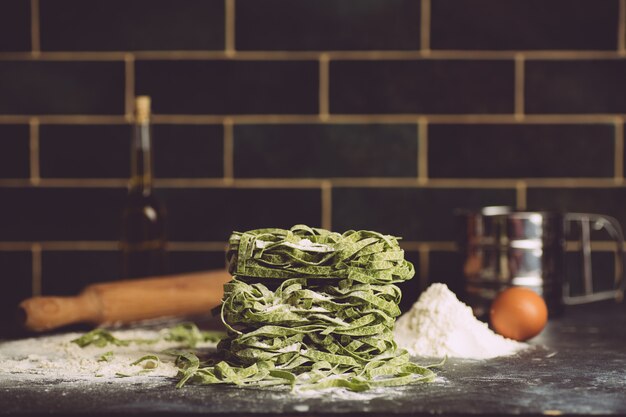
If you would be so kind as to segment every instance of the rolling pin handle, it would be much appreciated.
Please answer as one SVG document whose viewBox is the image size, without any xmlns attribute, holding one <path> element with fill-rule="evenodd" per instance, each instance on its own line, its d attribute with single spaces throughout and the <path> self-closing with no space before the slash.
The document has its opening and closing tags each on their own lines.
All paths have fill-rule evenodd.
<svg viewBox="0 0 626 417">
<path fill-rule="evenodd" d="M 43 331 L 70 324 L 81 322 L 89 322 L 93 323 L 97 322 L 99 317 L 98 310 L 98 303 L 96 298 L 87 293 L 74 297 L 36 297 L 25 300 L 19 305 L 19 316 L 22 320 L 22 324 L 25 328 L 36 331 Z"/>
</svg>

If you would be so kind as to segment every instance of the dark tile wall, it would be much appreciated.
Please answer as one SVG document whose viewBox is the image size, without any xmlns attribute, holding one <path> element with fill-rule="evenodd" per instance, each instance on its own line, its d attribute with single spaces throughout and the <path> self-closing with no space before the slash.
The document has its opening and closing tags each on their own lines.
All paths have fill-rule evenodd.
<svg viewBox="0 0 626 417">
<path fill-rule="evenodd" d="M 403 236 L 408 259 L 416 264 L 417 278 L 403 285 L 405 310 L 429 281 L 443 281 L 461 293 L 453 211 L 458 208 L 505 204 L 519 208 L 607 213 L 626 225 L 624 121 L 626 117 L 626 5 L 623 0 L 317 0 L 145 0 L 94 2 L 75 0 L 5 0 L 0 3 L 0 263 L 3 289 L 0 298 L 4 318 L 20 299 L 32 294 L 73 294 L 89 283 L 119 277 L 118 242 L 121 210 L 130 169 L 129 146 L 132 96 L 140 93 L 152 95 L 156 188 L 168 208 L 169 272 L 185 272 L 224 266 L 223 245 L 231 231 L 303 223 L 340 230 L 366 228 Z M 611 252 L 596 253 L 601 275 L 612 276 Z"/>
<path fill-rule="evenodd" d="M 440 114 L 487 114 L 512 113 L 514 103 L 514 63 L 509 60 L 455 60 L 422 59 L 418 60 L 375 60 L 361 61 L 355 60 L 330 62 L 330 109 L 332 113 L 347 114 L 391 114 L 395 113 Z"/>
<path fill-rule="evenodd" d="M 295 224 L 303 223 L 320 228 L 321 210 L 321 192 L 317 189 L 273 188 L 269 189 L 257 188 L 163 188 L 159 190 L 168 209 L 169 236 L 173 241 L 194 242 L 212 241 L 225 243 L 233 230 L 247 230 L 255 228 L 278 227 L 287 228 Z"/>
<path fill-rule="evenodd" d="M 430 165 L 429 173 L 432 178 L 550 178 L 579 177 L 584 178 L 597 177 L 612 178 L 615 173 L 614 151 L 615 143 L 615 126 L 608 124 L 565 125 L 551 124 L 442 124 L 431 126 L 429 130 L 429 158 L 437 163 Z M 551 156 L 559 154 L 558 164 Z"/>
<path fill-rule="evenodd" d="M 0 178 L 8 179 L 15 178 L 29 178 L 30 174 L 30 158 L 29 129 L 29 125 L 19 125 L 7 124 L 5 125 L 0 125 Z"/>
<path fill-rule="evenodd" d="M 128 125 L 40 125 L 39 130 L 39 169 L 41 178 L 127 178 L 130 174 L 129 137 L 132 131 Z"/>
<path fill-rule="evenodd" d="M 623 77 L 626 72 L 626 59 L 583 59 L 581 60 L 539 60 L 528 62 L 526 73 L 525 93 L 526 97 L 526 111 L 533 114 L 544 113 L 558 114 L 603 113 L 626 113 L 626 84 Z"/>
<path fill-rule="evenodd" d="M 415 177 L 417 170 L 418 138 L 416 134 L 417 128 L 414 124 L 293 124 L 286 125 L 273 124 L 269 125 L 244 125 L 234 126 L 234 158 L 235 176 L 242 178 L 289 178 L 378 177 Z"/>
<path fill-rule="evenodd" d="M 405 188 L 393 187 L 395 188 L 370 187 L 372 188 L 336 188 L 332 194 L 333 212 L 333 225 L 337 230 L 366 229 L 380 230 L 400 236 L 409 241 L 453 241 L 456 237 L 452 216 L 455 209 L 463 207 L 474 208 L 490 205 L 515 205 L 515 190 L 503 188 L 482 188 L 478 189 L 462 188 L 421 188 L 417 187 Z"/>
<path fill-rule="evenodd" d="M 2 13 L 0 13 L 0 52 L 27 51 L 31 51 L 31 32 L 30 28 L 31 24 L 31 5 L 29 1 L 17 0 L 4 0 L 2 6 Z"/>
<path fill-rule="evenodd" d="M 41 49 L 46 51 L 127 51 L 164 50 L 218 50 L 224 47 L 224 2 L 220 0 L 187 0 L 182 2 L 173 0 L 110 0 L 106 2 L 86 2 L 79 0 L 40 0 L 41 18 L 40 22 L 41 38 Z"/>
<path fill-rule="evenodd" d="M 318 108 L 318 63 L 313 61 L 234 61 L 230 60 L 194 61 L 172 60 L 168 61 L 140 61 L 136 63 L 136 93 L 150 95 L 154 101 L 154 112 L 164 114 L 309 114 L 316 113 Z"/>
<path fill-rule="evenodd" d="M 244 51 L 254 50 L 269 51 L 280 50 L 289 51 L 364 50 L 414 50 L 420 48 L 420 31 L 419 22 L 421 9 L 419 0 L 345 0 L 339 3 L 334 0 L 319 0 L 314 2 L 273 0 L 237 0 L 236 5 L 236 35 L 237 49 Z"/>
<path fill-rule="evenodd" d="M 69 114 L 107 115 L 124 113 L 124 63 L 111 61 L 80 61 L 20 60 L 2 60 L 0 66 L 0 114 L 18 115 Z"/>
<path fill-rule="evenodd" d="M 618 32 L 619 0 L 602 1 L 586 0 L 559 1 L 527 0 L 500 1 L 496 0 L 474 0 L 470 1 L 448 0 L 433 0 L 432 5 L 432 24 L 431 31 L 433 49 L 456 50 L 615 50 L 618 46 Z"/>
</svg>

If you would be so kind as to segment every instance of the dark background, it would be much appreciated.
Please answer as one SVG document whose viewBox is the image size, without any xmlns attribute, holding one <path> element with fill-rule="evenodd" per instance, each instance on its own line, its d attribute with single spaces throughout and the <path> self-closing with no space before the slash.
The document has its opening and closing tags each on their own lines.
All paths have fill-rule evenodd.
<svg viewBox="0 0 626 417">
<path fill-rule="evenodd" d="M 21 298 L 41 294 L 74 294 L 88 283 L 116 279 L 119 274 L 119 222 L 129 174 L 129 123 L 135 93 L 153 96 L 156 186 L 169 211 L 170 273 L 224 266 L 223 247 L 230 231 L 262 227 L 288 227 L 298 222 L 342 231 L 356 227 L 403 236 L 408 258 L 416 264 L 417 278 L 405 286 L 405 309 L 428 281 L 450 281 L 458 271 L 452 213 L 455 208 L 506 204 L 522 209 L 552 209 L 609 213 L 626 225 L 626 191 L 624 187 L 624 122 L 626 114 L 626 0 L 115 0 L 92 2 L 79 0 L 0 0 L 0 308 L 5 315 Z M 598 245 L 610 254 L 611 246 Z"/>
</svg>

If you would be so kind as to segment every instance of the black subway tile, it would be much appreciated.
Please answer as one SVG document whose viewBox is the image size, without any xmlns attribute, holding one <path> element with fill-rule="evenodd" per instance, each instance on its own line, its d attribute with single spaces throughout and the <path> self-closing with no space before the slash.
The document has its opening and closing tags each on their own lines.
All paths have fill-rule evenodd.
<svg viewBox="0 0 626 417">
<path fill-rule="evenodd" d="M 299 125 L 237 125 L 234 129 L 234 157 L 235 177 L 291 178 L 297 177 L 415 177 L 417 173 L 417 126 L 413 124 L 317 124 Z"/>
<path fill-rule="evenodd" d="M 155 176 L 162 178 L 195 178 L 218 177 L 223 176 L 223 142 L 223 127 L 219 125 L 184 125 L 158 124 L 153 126 L 153 140 Z"/>
<path fill-rule="evenodd" d="M 441 251 L 437 250 L 429 252 L 429 258 L 428 285 L 438 282 L 443 283 L 461 299 L 463 298 L 465 291 L 465 281 L 463 275 L 463 256 L 457 251 Z"/>
<path fill-rule="evenodd" d="M 3 290 L 0 293 L 0 338 L 17 336 L 21 333 L 16 320 L 17 307 L 20 302 L 28 297 L 32 296 L 32 257 L 30 251 L 3 251 L 0 251 L 0 284 Z"/>
<path fill-rule="evenodd" d="M 267 0 L 260 2 L 256 0 L 237 0 L 236 5 L 236 46 L 238 50 L 403 50 L 420 49 L 420 1 L 410 0 L 344 0 L 338 4 L 335 0 L 319 0 L 312 2 L 305 0 Z"/>
<path fill-rule="evenodd" d="M 367 113 L 406 113 L 447 114 L 468 113 L 473 114 L 496 113 L 509 113 L 513 112 L 514 96 L 514 66 L 512 61 L 502 60 L 412 60 L 408 61 L 392 60 L 367 61 L 330 61 L 330 112 L 342 114 Z"/>
<path fill-rule="evenodd" d="M 40 125 L 40 169 L 42 178 L 128 178 L 130 174 L 130 142 L 133 129 L 128 125 Z M 186 178 L 219 177 L 223 172 L 223 126 L 187 125 L 168 125 L 153 125 L 154 176 L 165 178 Z"/>
<path fill-rule="evenodd" d="M 105 251 L 65 250 L 63 251 L 42 251 L 42 294 L 47 295 L 63 295 L 67 296 L 76 295 L 86 286 L 94 283 L 120 280 L 121 256 L 118 251 Z"/>
<path fill-rule="evenodd" d="M 0 4 L 0 52 L 8 52 L 31 51 L 31 20 L 30 1 L 22 0 L 3 0 Z"/>
<path fill-rule="evenodd" d="M 224 0 L 187 0 L 182 2 L 173 0 L 109 0 L 105 2 L 86 2 L 79 0 L 56 0 L 54 1 L 41 1 L 41 42 L 42 50 L 51 51 L 109 51 L 142 50 L 219 50 L 224 48 Z"/>
<path fill-rule="evenodd" d="M 153 96 L 154 113 L 163 114 L 310 114 L 318 112 L 318 63 L 314 61 L 231 61 L 227 60 L 201 61 L 136 61 L 136 92 Z"/>
<path fill-rule="evenodd" d="M 472 124 L 438 125 L 434 124 L 429 126 L 428 138 L 429 176 L 435 178 L 514 178 L 525 177 L 529 178 L 550 177 L 614 177 L 614 142 L 615 130 L 612 124 L 582 125 L 512 124 Z"/>
<path fill-rule="evenodd" d="M 332 195 L 333 213 L 332 225 L 335 230 L 342 231 L 353 229 L 362 229 L 373 230 L 401 237 L 405 240 L 430 241 L 455 241 L 457 236 L 454 223 L 454 210 L 459 209 L 496 205 L 515 206 L 515 191 L 511 189 L 490 189 L 486 188 L 474 189 L 450 188 L 335 188 Z"/>
<path fill-rule="evenodd" d="M 126 188 L 0 188 L 0 228 L 3 241 L 27 241 L 50 240 L 56 241 L 79 240 L 117 240 L 120 235 L 121 211 L 126 193 Z"/>
<path fill-rule="evenodd" d="M 565 188 L 551 188 L 529 188 L 527 191 L 527 205 L 530 210 L 553 210 L 561 212 L 581 212 L 603 214 L 615 217 L 623 227 L 626 227 L 626 212 L 623 207 L 626 207 L 626 190 L 622 188 L 593 188 L 587 187 Z M 606 233 L 601 233 L 607 241 L 608 239 Z"/>
<path fill-rule="evenodd" d="M 157 190 L 163 196 L 168 210 L 168 236 L 171 241 L 227 241 L 232 231 L 244 231 L 252 229 L 272 227 L 288 228 L 301 223 L 319 228 L 321 217 L 321 189 L 248 189 L 244 188 L 180 189 L 168 188 Z"/>
<path fill-rule="evenodd" d="M 29 178 L 29 160 L 30 151 L 29 140 L 29 125 L 0 125 L 0 178 Z"/>
<path fill-rule="evenodd" d="M 131 130 L 129 125 L 40 125 L 40 174 L 42 178 L 128 178 L 130 174 L 130 144 Z"/>
<path fill-rule="evenodd" d="M 169 273 L 175 274 L 209 270 L 218 269 L 222 269 L 226 267 L 225 251 L 170 251 L 168 254 Z"/>
<path fill-rule="evenodd" d="M 592 0 L 511 0 L 507 1 L 489 0 L 460 1 L 455 0 L 436 0 L 431 3 L 431 49 L 466 50 L 612 50 L 617 49 L 619 0 L 596 1 Z"/>
<path fill-rule="evenodd" d="M 572 114 L 577 113 L 626 113 L 626 85 L 623 81 L 626 73 L 626 59 L 596 59 L 592 60 L 530 60 L 526 62 L 525 75 L 525 106 L 528 113 Z"/>
<path fill-rule="evenodd" d="M 35 61 L 0 61 L 0 114 L 14 114 L 18 115 L 37 114 L 124 114 L 124 63 L 111 61 L 49 61 L 37 60 Z"/>
</svg>

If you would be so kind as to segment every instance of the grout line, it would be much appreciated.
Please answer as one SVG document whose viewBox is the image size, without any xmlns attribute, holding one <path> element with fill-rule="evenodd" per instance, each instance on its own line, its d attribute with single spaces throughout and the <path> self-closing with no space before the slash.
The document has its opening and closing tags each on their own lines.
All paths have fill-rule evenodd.
<svg viewBox="0 0 626 417">
<path fill-rule="evenodd" d="M 126 52 L 76 51 L 71 52 L 67 51 L 55 52 L 43 51 L 35 54 L 31 52 L 0 52 L 0 61 L 5 60 L 19 60 L 30 61 L 34 60 L 41 61 L 123 61 Z"/>
<path fill-rule="evenodd" d="M 409 241 L 401 241 L 400 245 L 402 249 L 410 251 L 419 251 L 425 248 L 431 251 L 456 251 L 457 247 L 456 243 L 452 241 Z"/>
<path fill-rule="evenodd" d="M 86 188 L 114 188 L 121 187 L 126 188 L 128 179 L 120 179 L 84 178 L 39 178 L 35 184 L 33 180 L 9 179 L 0 179 L 0 187 L 26 187 L 34 185 L 44 188 L 63 188 L 67 187 Z"/>
<path fill-rule="evenodd" d="M 619 185 L 624 184 L 624 119 L 618 118 L 615 122 L 615 144 L 614 167 L 615 183 Z"/>
<path fill-rule="evenodd" d="M 317 60 L 321 53 L 327 53 L 331 60 L 512 60 L 519 54 L 523 54 L 528 60 L 575 60 L 618 59 L 623 58 L 623 50 L 600 51 L 590 50 L 573 51 L 569 50 L 425 50 L 414 51 L 408 50 L 348 51 L 341 50 L 281 51 L 235 51 L 234 19 L 233 15 L 232 22 L 226 30 L 232 30 L 232 34 L 228 35 L 225 43 L 228 50 L 206 50 L 192 51 L 188 50 L 170 51 L 132 51 L 137 60 L 222 60 L 226 59 L 241 60 Z M 106 61 L 120 61 L 124 59 L 126 51 L 59 51 L 53 52 L 47 51 L 34 54 L 30 52 L 0 52 L 0 60 L 16 60 L 83 61 L 87 60 Z M 226 0 L 228 4 L 234 0 Z"/>
<path fill-rule="evenodd" d="M 32 265 L 32 279 L 31 283 L 32 289 L 32 296 L 40 296 L 42 293 L 42 258 L 41 254 L 42 250 L 41 244 L 37 243 L 33 243 L 31 247 Z"/>
<path fill-rule="evenodd" d="M 33 58 L 39 57 L 41 52 L 41 48 L 40 23 L 40 13 L 39 0 L 30 0 L 31 12 L 31 54 Z"/>
<path fill-rule="evenodd" d="M 32 251 L 33 242 L 0 242 L 0 251 Z"/>
<path fill-rule="evenodd" d="M 619 0 L 619 8 L 617 28 L 617 50 L 620 55 L 626 55 L 626 0 Z"/>
<path fill-rule="evenodd" d="M 423 185 L 427 184 L 428 180 L 428 120 L 425 118 L 419 118 L 417 128 L 418 152 L 417 156 L 418 172 L 417 171 L 418 184 Z"/>
<path fill-rule="evenodd" d="M 419 251 L 419 262 L 420 284 L 420 289 L 425 289 L 429 280 L 430 248 L 428 245 L 422 245 Z"/>
<path fill-rule="evenodd" d="M 224 141 L 223 145 L 224 149 L 223 160 L 223 169 L 224 181 L 228 184 L 232 184 L 234 177 L 234 142 L 233 121 L 229 118 L 224 119 L 223 127 Z"/>
<path fill-rule="evenodd" d="M 527 184 L 523 181 L 518 181 L 516 184 L 516 210 L 527 210 Z"/>
<path fill-rule="evenodd" d="M 528 185 L 542 187 L 579 187 L 583 186 L 602 187 L 616 187 L 612 178 L 543 178 L 539 179 L 533 178 L 513 178 L 509 179 L 493 178 L 429 178 L 428 183 L 422 185 L 409 178 L 369 178 L 365 179 L 357 178 L 337 178 L 331 180 L 335 187 L 412 187 L 435 188 L 508 188 L 515 189 L 519 181 L 525 181 Z"/>
<path fill-rule="evenodd" d="M 225 0 L 225 55 L 230 58 L 236 54 L 235 43 L 235 0 Z"/>
<path fill-rule="evenodd" d="M 32 117 L 37 117 L 40 124 L 122 124 L 127 123 L 124 115 L 119 116 L 79 115 L 0 115 L 0 124 L 28 123 Z"/>
<path fill-rule="evenodd" d="M 168 242 L 168 250 L 177 251 L 226 251 L 228 244 L 227 242 L 217 242 Z"/>
<path fill-rule="evenodd" d="M 508 179 L 496 178 L 429 178 L 427 183 L 421 184 L 413 177 L 392 177 L 386 178 L 380 177 L 354 178 L 343 178 L 219 178 L 158 178 L 154 180 L 156 186 L 163 188 L 319 188 L 327 180 L 333 187 L 392 188 L 462 188 L 487 189 L 500 188 L 517 189 L 520 182 L 524 182 L 526 187 L 563 188 L 614 188 L 623 186 L 615 183 L 615 177 L 599 178 L 512 178 Z M 128 179 L 122 178 L 41 178 L 36 186 L 44 188 L 63 188 L 67 187 L 86 188 L 126 188 Z M 33 185 L 29 179 L 0 179 L 0 187 L 28 187 Z"/>
<path fill-rule="evenodd" d="M 0 187 L 13 188 L 23 188 L 31 186 L 33 186 L 33 184 L 30 179 L 0 179 Z"/>
<path fill-rule="evenodd" d="M 420 33 L 420 46 L 421 52 L 425 55 L 431 54 L 430 45 L 431 23 L 431 0 L 421 0 Z"/>
<path fill-rule="evenodd" d="M 36 251 L 116 251 L 119 247 L 119 241 L 47 241 L 35 242 L 23 241 L 21 242 L 0 242 L 0 251 L 12 252 L 13 251 L 32 251 L 35 246 Z M 452 252 L 458 249 L 456 242 L 452 241 L 400 241 L 401 248 L 406 251 L 421 251 L 426 250 L 430 252 L 437 251 L 448 252 Z M 168 250 L 179 251 L 221 251 L 227 247 L 227 242 L 217 241 L 199 241 L 195 242 L 179 241 L 168 242 Z M 591 242 L 592 250 L 605 251 L 616 251 L 617 247 L 615 241 L 609 240 L 595 240 Z M 576 240 L 569 240 L 565 242 L 567 251 L 580 249 L 580 241 Z"/>
<path fill-rule="evenodd" d="M 319 121 L 319 114 L 303 115 L 272 115 L 267 115 L 178 115 L 156 115 L 152 118 L 154 123 L 170 123 L 175 124 L 179 123 L 190 124 L 223 124 L 225 119 L 231 119 L 234 123 L 247 124 L 245 123 L 253 124 L 266 123 L 264 124 L 283 123 L 314 123 Z"/>
<path fill-rule="evenodd" d="M 495 124 L 513 123 L 534 124 L 570 123 L 575 124 L 613 123 L 620 114 L 583 114 L 525 115 L 524 120 L 517 120 L 514 114 L 413 114 L 408 113 L 404 114 L 329 114 L 327 123 L 414 123 L 417 118 L 428 118 L 428 124 L 453 123 L 465 123 L 472 124 L 476 123 Z M 268 124 L 279 123 L 311 123 L 320 122 L 318 115 L 266 114 L 268 115 L 258 114 L 222 116 L 208 115 L 172 115 L 155 115 L 152 120 L 156 123 L 170 123 L 209 124 L 222 123 L 226 117 L 232 118 L 234 123 Z"/>
<path fill-rule="evenodd" d="M 274 114 L 262 115 L 257 114 L 245 115 L 170 115 L 153 115 L 152 122 L 156 124 L 223 124 L 225 119 L 229 119 L 238 124 L 261 124 L 336 123 L 399 123 L 414 124 L 416 119 L 427 118 L 429 124 L 443 124 L 447 123 L 462 124 L 583 124 L 614 123 L 616 117 L 626 117 L 626 114 L 583 114 L 525 115 L 523 120 L 516 119 L 514 114 L 463 115 L 421 114 L 375 114 L 369 115 L 329 114 L 327 121 L 320 121 L 319 114 L 303 115 L 278 115 Z M 126 115 L 0 115 L 0 124 L 27 124 L 32 117 L 37 117 L 42 124 L 127 124 Z"/>
<path fill-rule="evenodd" d="M 617 114 L 541 115 L 526 115 L 523 120 L 516 119 L 514 114 L 489 114 L 485 115 L 475 114 L 471 115 L 463 114 L 450 115 L 434 114 L 375 114 L 369 115 L 329 114 L 328 123 L 414 123 L 416 119 L 424 117 L 428 118 L 429 124 L 450 123 L 466 123 L 471 124 L 478 123 L 493 124 L 508 123 L 541 124 L 564 123 L 580 124 L 613 123 L 616 116 L 626 116 Z M 320 122 L 319 115 L 278 115 L 272 114 L 264 115 L 249 115 L 156 115 L 152 118 L 154 123 L 168 123 L 211 124 L 222 123 L 225 118 L 229 117 L 233 119 L 234 123 L 243 124 L 308 123 Z"/>
<path fill-rule="evenodd" d="M 319 58 L 319 117 L 321 121 L 328 121 L 329 117 L 329 91 L 330 87 L 329 82 L 330 82 L 329 65 L 329 57 L 327 53 L 322 53 Z"/>
<path fill-rule="evenodd" d="M 29 155 L 30 185 L 36 186 L 40 185 L 40 155 L 39 125 L 39 121 L 35 116 L 29 120 Z"/>
<path fill-rule="evenodd" d="M 236 179 L 209 178 L 205 179 L 155 179 L 156 187 L 181 188 L 320 188 L 323 181 L 322 179 L 310 179 L 306 178 L 296 179 Z"/>
<path fill-rule="evenodd" d="M 134 116 L 135 85 L 135 65 L 134 56 L 130 53 L 125 55 L 124 59 L 125 65 L 125 117 L 126 121 L 131 122 Z"/>
<path fill-rule="evenodd" d="M 119 241 L 52 241 L 38 242 L 42 250 L 51 251 L 116 251 L 119 249 Z"/>
<path fill-rule="evenodd" d="M 316 61 L 322 51 L 237 51 L 235 48 L 235 18 L 229 26 L 232 27 L 232 34 L 227 36 L 225 40 L 225 50 L 184 51 L 136 51 L 135 54 L 138 60 L 213 60 L 258 61 L 300 61 L 304 60 Z"/>
<path fill-rule="evenodd" d="M 327 230 L 332 230 L 332 185 L 330 181 L 323 181 L 321 185 L 321 227 Z"/>
<path fill-rule="evenodd" d="M 74 250 L 79 251 L 115 251 L 119 249 L 119 241 L 19 241 L 17 242 L 0 242 L 0 251 L 19 251 L 32 250 L 34 245 L 38 246 L 40 251 L 70 251 Z M 220 251 L 227 246 L 227 241 L 170 241 L 167 248 L 175 251 L 198 250 L 211 250 Z M 452 241 L 401 241 L 400 245 L 404 250 L 413 251 L 418 251 L 426 248 L 432 251 L 455 251 L 457 248 L 456 243 Z M 614 241 L 604 241 L 604 246 L 615 245 Z"/>
<path fill-rule="evenodd" d="M 525 91 L 524 93 L 525 84 L 524 86 L 525 74 L 525 60 L 523 54 L 516 54 L 515 59 L 515 67 L 514 104 L 515 120 L 522 120 L 524 117 L 524 110 L 525 104 L 524 99 Z"/>
<path fill-rule="evenodd" d="M 32 250 L 33 247 L 37 247 L 39 251 L 117 251 L 119 248 L 119 241 L 44 241 L 40 242 L 0 242 L 0 251 Z M 168 244 L 168 250 L 179 251 L 194 251 L 199 250 L 220 251 L 226 248 L 227 242 L 212 241 L 192 242 L 170 242 Z"/>
<path fill-rule="evenodd" d="M 399 51 L 327 51 L 331 59 L 340 60 L 453 60 L 509 60 L 514 59 L 517 54 L 522 53 L 529 59 L 553 60 L 568 59 L 578 59 L 582 60 L 601 59 L 617 59 L 622 56 L 616 51 L 599 51 L 589 50 L 581 51 L 559 50 L 506 50 L 502 51 L 498 50 L 434 50 L 430 49 L 426 51 L 410 51 L 405 50 Z"/>
</svg>

